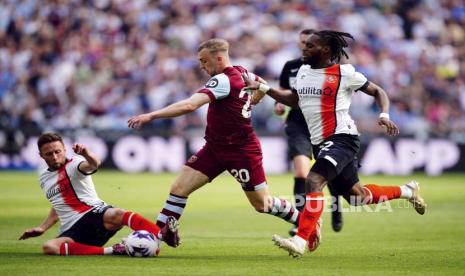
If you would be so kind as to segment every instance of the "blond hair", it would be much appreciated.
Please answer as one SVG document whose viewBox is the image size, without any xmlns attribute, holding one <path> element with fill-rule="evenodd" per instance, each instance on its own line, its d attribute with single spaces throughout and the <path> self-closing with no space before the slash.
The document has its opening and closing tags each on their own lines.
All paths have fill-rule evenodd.
<svg viewBox="0 0 465 276">
<path fill-rule="evenodd" d="M 207 49 L 210 53 L 221 52 L 228 52 L 229 48 L 229 44 L 226 40 L 218 38 L 214 38 L 203 42 L 200 44 L 197 50 L 199 52 L 203 50 L 203 49 Z"/>
</svg>

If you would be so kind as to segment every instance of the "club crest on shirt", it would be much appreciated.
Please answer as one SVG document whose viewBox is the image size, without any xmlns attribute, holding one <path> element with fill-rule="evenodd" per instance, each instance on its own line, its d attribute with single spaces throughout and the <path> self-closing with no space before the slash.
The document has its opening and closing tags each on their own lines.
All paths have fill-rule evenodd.
<svg viewBox="0 0 465 276">
<path fill-rule="evenodd" d="M 192 155 L 188 160 L 187 162 L 189 163 L 193 163 L 197 161 L 198 159 L 199 158 L 195 155 Z"/>
<path fill-rule="evenodd" d="M 215 78 L 210 79 L 206 84 L 205 87 L 210 88 L 214 88 L 218 86 L 218 80 Z"/>
<path fill-rule="evenodd" d="M 329 75 L 326 80 L 328 83 L 335 83 L 336 79 L 336 77 L 332 75 Z"/>
</svg>

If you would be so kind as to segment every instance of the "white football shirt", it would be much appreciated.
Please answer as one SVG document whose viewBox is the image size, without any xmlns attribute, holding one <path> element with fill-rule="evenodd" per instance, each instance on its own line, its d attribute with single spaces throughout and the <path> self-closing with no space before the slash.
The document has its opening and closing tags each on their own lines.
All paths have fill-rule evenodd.
<svg viewBox="0 0 465 276">
<path fill-rule="evenodd" d="M 366 78 L 363 74 L 356 72 L 354 67 L 349 64 L 336 64 L 330 67 L 319 69 L 312 69 L 309 64 L 301 66 L 296 77 L 296 88 L 299 98 L 299 105 L 306 120 L 311 137 L 312 144 L 317 145 L 332 135 L 345 133 L 343 134 L 359 135 L 357 128 L 349 113 L 352 93 L 361 88 L 368 83 Z"/>
<path fill-rule="evenodd" d="M 61 223 L 60 233 L 66 231 L 84 215 L 97 206 L 104 206 L 105 204 L 97 195 L 92 179 L 90 175 L 80 171 L 78 167 L 81 162 L 86 161 L 83 157 L 75 155 L 72 159 L 67 160 L 66 164 L 61 169 L 54 171 L 49 171 L 47 167 L 40 174 L 39 178 L 40 186 L 46 197 L 51 203 L 57 214 Z"/>
</svg>

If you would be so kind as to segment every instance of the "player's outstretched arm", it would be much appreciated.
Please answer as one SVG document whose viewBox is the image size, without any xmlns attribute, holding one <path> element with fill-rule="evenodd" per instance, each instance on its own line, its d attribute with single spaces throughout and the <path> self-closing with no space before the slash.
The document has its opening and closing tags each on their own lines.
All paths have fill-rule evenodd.
<svg viewBox="0 0 465 276">
<path fill-rule="evenodd" d="M 86 160 L 86 161 L 79 164 L 79 169 L 84 172 L 88 172 L 89 173 L 94 172 L 97 170 L 101 163 L 100 159 L 84 145 L 82 144 L 77 144 L 77 143 L 72 146 L 74 152 L 79 155 L 83 156 Z"/>
<path fill-rule="evenodd" d="M 151 112 L 132 117 L 128 121 L 128 128 L 139 129 L 145 124 L 151 121 L 162 118 L 168 118 L 177 117 L 194 111 L 203 105 L 211 101 L 208 95 L 203 93 L 194 93 L 190 98 L 183 100 L 179 101 L 161 109 Z"/>
<path fill-rule="evenodd" d="M 386 127 L 386 133 L 391 136 L 397 136 L 400 132 L 398 128 L 395 123 L 390 120 L 389 115 L 389 108 L 390 102 L 386 92 L 382 88 L 375 84 L 369 81 L 368 87 L 360 90 L 367 94 L 374 97 L 381 111 L 379 118 L 378 125 Z"/>
<path fill-rule="evenodd" d="M 259 95 L 252 97 L 252 104 L 256 104 L 255 99 L 261 99 L 266 94 L 267 94 L 277 101 L 286 105 L 293 107 L 298 107 L 298 95 L 289 90 L 280 90 L 272 88 L 265 84 L 250 79 L 247 75 L 243 74 L 243 78 L 246 85 L 246 89 L 253 90 L 255 95 L 257 92 Z"/>
<path fill-rule="evenodd" d="M 32 237 L 36 237 L 41 235 L 45 232 L 51 227 L 58 221 L 58 216 L 56 212 L 52 206 L 48 216 L 40 226 L 26 230 L 19 238 L 19 240 L 24 240 Z"/>
</svg>

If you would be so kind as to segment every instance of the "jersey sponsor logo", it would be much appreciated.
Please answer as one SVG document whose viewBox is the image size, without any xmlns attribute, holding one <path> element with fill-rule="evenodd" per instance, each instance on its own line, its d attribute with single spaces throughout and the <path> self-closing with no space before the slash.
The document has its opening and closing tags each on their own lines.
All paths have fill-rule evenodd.
<svg viewBox="0 0 465 276">
<path fill-rule="evenodd" d="M 326 87 L 322 89 L 321 89 L 314 87 L 306 87 L 298 89 L 298 93 L 301 95 L 318 95 L 331 96 L 333 93 L 333 91 L 331 87 Z"/>
<path fill-rule="evenodd" d="M 209 80 L 205 86 L 207 88 L 213 88 L 217 87 L 219 82 L 218 81 L 216 78 L 213 78 Z"/>
<path fill-rule="evenodd" d="M 60 194 L 61 191 L 59 187 L 57 188 L 51 189 L 46 192 L 46 198 L 49 200 L 53 197 L 59 194 Z"/>
</svg>

